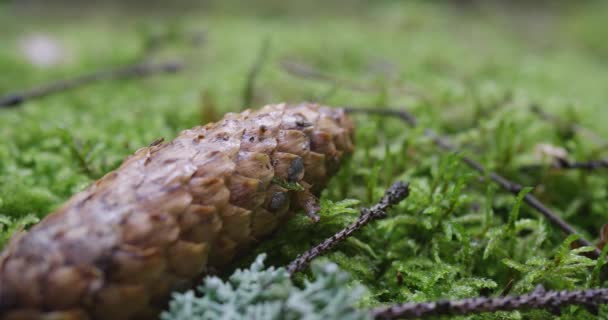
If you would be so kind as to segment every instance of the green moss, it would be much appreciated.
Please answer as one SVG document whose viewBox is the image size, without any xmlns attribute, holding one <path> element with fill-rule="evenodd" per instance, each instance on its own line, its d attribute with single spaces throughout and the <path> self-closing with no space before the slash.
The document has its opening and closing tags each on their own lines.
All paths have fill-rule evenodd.
<svg viewBox="0 0 608 320">
<path fill-rule="evenodd" d="M 280 266 L 357 218 L 359 207 L 376 202 L 395 179 L 411 181 L 412 195 L 381 221 L 374 222 L 327 256 L 369 290 L 362 303 L 366 306 L 381 303 L 500 294 L 513 283 L 512 291 L 524 292 L 542 283 L 547 289 L 604 286 L 597 262 L 579 256 L 567 246 L 571 240 L 512 195 L 502 192 L 460 163 L 460 155 L 441 154 L 424 135 L 423 127 L 431 127 L 463 146 L 461 153 L 473 157 L 523 185 L 536 187 L 531 192 L 575 226 L 587 239 L 598 240 L 600 227 L 608 218 L 608 180 L 605 172 L 558 171 L 549 169 L 521 170 L 522 166 L 537 163 L 535 147 L 542 142 L 564 147 L 576 161 L 606 157 L 606 148 L 588 137 L 540 119 L 528 110 L 533 103 L 567 121 L 574 120 L 608 138 L 605 85 L 608 81 L 606 29 L 599 27 L 606 18 L 606 5 L 600 1 L 581 5 L 555 5 L 533 15 L 521 14 L 528 9 L 499 10 L 489 5 L 472 12 L 456 6 L 419 1 L 401 2 L 384 1 L 373 4 L 358 2 L 347 8 L 300 3 L 295 11 L 277 3 L 260 6 L 255 12 L 236 10 L 223 3 L 205 12 L 193 12 L 179 19 L 146 17 L 65 20 L 13 15 L 8 4 L 0 4 L 0 28 L 3 32 L 3 49 L 0 53 L 0 92 L 8 92 L 140 59 L 155 33 L 166 33 L 169 42 L 151 56 L 155 61 L 179 56 L 187 57 L 187 69 L 180 74 L 100 83 L 26 103 L 19 108 L 0 110 L 0 246 L 16 231 L 45 215 L 101 175 L 118 166 L 126 156 L 160 137 L 170 139 L 210 115 L 200 96 L 212 97 L 218 113 L 240 110 L 247 73 L 264 38 L 272 39 L 269 55 L 256 80 L 253 104 L 320 99 L 328 105 L 407 107 L 419 117 L 420 129 L 409 129 L 401 121 L 374 116 L 357 115 L 356 151 L 322 194 L 321 222 L 313 225 L 305 215 L 298 215 L 237 265 L 248 265 L 258 252 L 268 252 L 269 263 Z M 18 49 L 23 36 L 42 30 L 59 40 L 68 54 L 64 64 L 42 70 L 27 63 Z M 303 62 L 341 81 L 319 81 L 289 76 L 278 62 L 287 60 Z M 542 310 L 474 316 L 480 319 L 550 319 L 552 315 Z M 584 307 L 564 308 L 564 319 L 594 318 Z M 206 41 L 202 46 L 192 46 L 185 33 L 204 33 Z"/>
</svg>

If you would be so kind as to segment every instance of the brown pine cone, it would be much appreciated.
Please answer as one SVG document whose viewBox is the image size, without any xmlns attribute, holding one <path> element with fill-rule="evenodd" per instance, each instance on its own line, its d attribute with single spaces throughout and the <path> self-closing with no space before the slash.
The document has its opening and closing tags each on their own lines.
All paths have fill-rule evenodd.
<svg viewBox="0 0 608 320">
<path fill-rule="evenodd" d="M 290 106 L 281 104 L 267 106 L 258 111 L 245 111 L 239 114 L 227 114 L 222 121 L 184 131 L 173 141 L 140 149 L 119 167 L 73 197 L 64 205 L 26 233 L 15 236 L 0 257 L 0 316 L 5 319 L 135 319 L 155 317 L 167 301 L 172 290 L 188 287 L 209 268 L 220 268 L 274 230 L 298 208 L 304 208 L 312 215 L 318 207 L 311 192 L 318 193 L 337 168 L 342 157 L 353 150 L 353 124 L 343 110 L 308 104 Z M 284 188 L 298 183 L 302 188 Z"/>
</svg>

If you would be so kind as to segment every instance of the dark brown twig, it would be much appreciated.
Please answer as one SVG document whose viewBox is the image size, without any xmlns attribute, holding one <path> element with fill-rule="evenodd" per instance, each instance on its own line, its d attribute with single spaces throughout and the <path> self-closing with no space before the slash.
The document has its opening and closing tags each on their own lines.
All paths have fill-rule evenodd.
<svg viewBox="0 0 608 320">
<path fill-rule="evenodd" d="M 258 76 L 263 66 L 268 58 L 270 50 L 270 38 L 265 38 L 262 42 L 260 49 L 256 58 L 247 75 L 246 83 L 243 91 L 243 95 L 242 108 L 245 109 L 251 107 L 253 101 L 255 90 L 255 83 Z"/>
<path fill-rule="evenodd" d="M 406 303 L 398 305 L 375 308 L 371 312 L 372 316 L 377 319 L 402 319 L 415 318 L 436 315 L 462 315 L 486 312 L 506 311 L 539 308 L 549 309 L 551 311 L 559 311 L 559 307 L 575 304 L 591 306 L 596 306 L 599 304 L 608 303 L 608 289 L 601 288 L 599 289 L 591 289 L 571 291 L 552 291 L 536 290 L 532 293 L 519 296 L 510 296 L 490 298 L 482 297 L 448 301 L 413 303 Z"/>
<path fill-rule="evenodd" d="M 593 171 L 603 169 L 608 169 L 608 159 L 593 160 L 584 162 L 571 161 L 563 158 L 559 158 L 555 157 L 552 163 L 548 164 L 530 164 L 522 166 L 518 169 L 524 172 L 535 172 L 548 169 L 555 170 L 576 170 Z"/>
<path fill-rule="evenodd" d="M 335 76 L 317 69 L 311 65 L 299 62 L 287 60 L 280 61 L 281 68 L 288 74 L 299 78 L 318 81 L 328 83 L 336 87 L 342 87 L 353 91 L 366 92 L 377 92 L 383 90 L 383 86 L 372 84 L 366 84 L 341 78 Z M 418 96 L 427 99 L 421 92 L 409 87 L 401 87 L 397 89 L 399 93 Z"/>
<path fill-rule="evenodd" d="M 568 235 L 573 234 L 578 234 L 578 232 L 564 220 L 550 209 L 534 196 L 529 193 L 524 197 L 524 202 L 539 212 L 544 216 L 553 224 L 559 227 L 562 231 Z M 462 156 L 462 161 L 474 170 L 483 175 L 488 175 L 490 179 L 509 192 L 515 195 L 522 191 L 522 186 L 509 180 L 502 176 L 494 172 L 487 172 L 483 165 L 468 157 Z M 345 108 L 346 112 L 356 113 L 378 114 L 392 116 L 400 118 L 412 127 L 416 127 L 417 123 L 415 116 L 404 110 L 393 110 L 362 108 Z M 445 150 L 453 152 L 458 152 L 457 148 L 450 143 L 446 138 L 440 136 L 430 129 L 426 129 L 425 133 L 436 145 Z M 578 241 L 585 246 L 595 246 L 581 236 Z M 596 248 L 592 253 L 597 257 L 600 255 L 600 250 Z"/>
<path fill-rule="evenodd" d="M 186 32 L 170 29 L 157 33 L 144 34 L 142 46 L 142 52 L 141 54 L 142 60 L 148 59 L 164 49 L 173 46 L 184 44 L 191 47 L 199 47 L 206 43 L 206 35 L 204 31 L 199 30 Z"/>
<path fill-rule="evenodd" d="M 339 81 L 331 75 L 322 72 L 316 69 L 309 65 L 292 61 L 285 61 L 280 61 L 280 65 L 285 72 L 292 76 L 302 78 L 327 82 L 334 84 Z M 360 87 L 356 89 L 361 89 Z"/>
<path fill-rule="evenodd" d="M 584 162 L 573 162 L 566 159 L 556 158 L 554 163 L 553 163 L 552 167 L 556 169 L 575 169 L 590 170 L 595 170 L 604 168 L 608 168 L 608 159 L 595 160 Z"/>
<path fill-rule="evenodd" d="M 533 104 L 529 109 L 540 118 L 544 120 L 569 129 L 574 132 L 585 135 L 591 139 L 595 141 L 595 143 L 604 147 L 608 146 L 608 141 L 593 131 L 587 128 L 575 123 L 569 123 L 563 120 L 552 114 L 545 111 L 538 104 Z"/>
<path fill-rule="evenodd" d="M 365 208 L 361 210 L 361 214 L 357 221 L 351 224 L 316 246 L 302 254 L 289 264 L 287 268 L 288 272 L 292 275 L 306 268 L 312 260 L 330 250 L 340 242 L 345 240 L 353 233 L 361 228 L 373 220 L 382 218 L 386 216 L 386 211 L 391 207 L 395 205 L 404 199 L 409 195 L 409 184 L 399 181 L 391 186 L 386 192 L 382 199 L 376 204 L 370 208 Z"/>
<path fill-rule="evenodd" d="M 143 77 L 163 73 L 173 73 L 177 72 L 183 68 L 183 63 L 176 61 L 155 64 L 149 63 L 140 63 L 119 68 L 99 71 L 81 76 L 52 83 L 25 91 L 10 94 L 0 97 L 0 108 L 5 107 L 14 107 L 19 105 L 28 100 L 39 98 L 63 91 L 79 87 L 95 82 L 135 77 Z"/>
</svg>

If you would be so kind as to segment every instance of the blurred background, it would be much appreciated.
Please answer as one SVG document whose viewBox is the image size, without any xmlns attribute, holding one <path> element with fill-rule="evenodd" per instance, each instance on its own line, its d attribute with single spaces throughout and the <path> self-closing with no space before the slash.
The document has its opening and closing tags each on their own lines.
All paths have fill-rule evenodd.
<svg viewBox="0 0 608 320">
<path fill-rule="evenodd" d="M 460 134 L 463 141 L 481 138 L 480 144 L 495 144 L 491 133 L 505 117 L 520 125 L 517 151 L 529 160 L 536 144 L 559 140 L 545 127 L 522 127 L 532 122 L 527 108 L 535 104 L 588 127 L 603 137 L 608 136 L 606 123 L 608 94 L 608 1 L 362 1 L 130 1 L 5 1 L 0 1 L 0 96 L 14 94 L 64 79 L 146 63 L 176 63 L 183 67 L 178 72 L 107 80 L 31 100 L 15 108 L 0 110 L 1 196 L 0 212 L 18 216 L 34 212 L 40 216 L 100 175 L 116 167 L 126 155 L 160 137 L 171 138 L 181 130 L 216 119 L 225 112 L 279 102 L 316 101 L 331 105 L 409 107 L 427 124 L 445 133 Z M 606 150 L 578 142 L 573 152 L 584 160 Z M 404 131 L 397 124 L 394 131 Z"/>
<path fill-rule="evenodd" d="M 342 79 L 368 81 L 408 82 L 426 87 L 428 79 L 494 81 L 516 88 L 522 85 L 521 79 L 543 82 L 539 86 L 555 91 L 551 84 L 558 81 L 561 93 L 579 93 L 578 85 L 596 88 L 604 85 L 594 77 L 596 73 L 604 73 L 608 54 L 605 1 L 480 1 L 470 0 L 448 1 L 252 1 L 245 3 L 238 1 L 98 1 L 94 3 L 78 1 L 4 1 L 0 2 L 2 39 L 0 91 L 5 92 L 77 72 L 139 61 L 144 58 L 176 58 L 189 60 L 188 69 L 191 75 L 200 68 L 195 78 L 201 88 L 218 87 L 221 103 L 236 104 L 227 96 L 234 96 L 235 76 L 245 78 L 266 40 L 269 47 L 263 59 L 268 65 L 259 75 L 267 83 L 255 94 L 271 100 L 301 98 L 286 92 L 294 85 L 301 89 L 298 81 L 282 82 L 277 61 L 300 62 Z M 581 70 L 575 85 L 560 85 L 574 78 L 574 70 Z M 310 90 L 297 90 L 299 95 L 311 95 Z M 287 87 L 276 86 L 276 79 Z M 576 94 L 578 99 L 587 94 Z"/>
</svg>

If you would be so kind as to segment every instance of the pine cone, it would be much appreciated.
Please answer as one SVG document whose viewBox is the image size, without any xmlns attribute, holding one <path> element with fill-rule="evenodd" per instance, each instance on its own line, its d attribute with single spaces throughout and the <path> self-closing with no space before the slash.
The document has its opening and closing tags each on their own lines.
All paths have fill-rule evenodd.
<svg viewBox="0 0 608 320">
<path fill-rule="evenodd" d="M 187 288 L 210 268 L 219 269 L 273 231 L 299 207 L 313 212 L 317 207 L 312 194 L 320 191 L 345 154 L 352 151 L 353 124 L 343 111 L 311 104 L 292 106 L 282 104 L 267 106 L 258 111 L 245 111 L 239 114 L 228 114 L 219 122 L 183 131 L 175 140 L 140 149 L 119 167 L 73 197 L 64 205 L 26 233 L 14 236 L 0 257 L 0 314 L 6 319 L 136 319 L 154 317 L 166 303 L 172 290 Z M 302 187 L 286 189 L 289 184 Z"/>
</svg>

